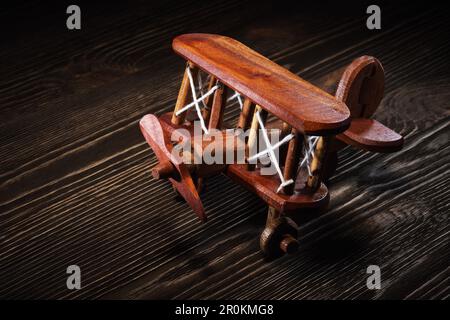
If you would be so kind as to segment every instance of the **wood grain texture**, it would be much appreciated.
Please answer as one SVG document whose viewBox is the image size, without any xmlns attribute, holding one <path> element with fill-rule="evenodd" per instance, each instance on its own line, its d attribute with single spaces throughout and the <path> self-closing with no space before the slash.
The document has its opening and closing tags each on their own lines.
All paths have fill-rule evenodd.
<svg viewBox="0 0 450 320">
<path fill-rule="evenodd" d="M 344 132 L 337 135 L 337 139 L 345 143 L 355 147 L 374 152 L 394 152 L 400 150 L 403 144 L 403 137 L 394 131 L 375 120 L 369 118 L 374 114 L 380 103 L 383 97 L 385 76 L 383 68 L 381 64 L 376 58 L 368 56 L 363 56 L 356 59 L 346 67 L 340 80 L 336 92 L 336 98 L 346 104 L 350 110 L 352 121 L 350 127 Z M 331 149 L 339 149 L 339 145 L 336 142 Z"/>
<path fill-rule="evenodd" d="M 345 103 L 350 110 L 352 118 L 369 118 L 374 114 L 383 97 L 384 89 L 384 81 L 385 77 L 383 68 L 381 64 L 376 58 L 368 56 L 361 56 L 353 61 L 345 70 L 339 82 L 336 92 L 336 98 Z"/>
<path fill-rule="evenodd" d="M 72 299 L 109 298 L 156 299 L 160 298 L 361 299 L 448 299 L 448 282 L 449 142 L 450 113 L 449 42 L 450 21 L 442 8 L 409 2 L 398 4 L 382 3 L 382 31 L 370 31 L 365 28 L 367 4 L 359 3 L 353 5 L 304 3 L 288 7 L 241 1 L 173 2 L 149 5 L 145 2 L 103 5 L 81 4 L 83 15 L 82 30 L 68 33 L 62 17 L 68 4 L 63 1 L 56 7 L 46 7 L 43 2 L 21 3 L 19 9 L 0 13 L 9 30 L 3 39 L 2 74 L 0 81 L 0 298 L 61 298 Z M 265 204 L 243 188 L 222 176 L 207 179 L 203 201 L 209 220 L 207 224 L 200 223 L 188 205 L 175 199 L 170 184 L 152 179 L 150 169 L 157 161 L 139 132 L 138 120 L 147 113 L 163 113 L 173 110 L 185 64 L 170 48 L 172 37 L 189 31 L 223 34 L 245 43 L 296 74 L 333 94 L 345 66 L 360 55 L 371 55 L 381 60 L 386 73 L 384 98 L 373 118 L 405 136 L 404 149 L 394 154 L 378 154 L 347 148 L 339 151 L 340 166 L 331 180 L 329 208 L 322 212 L 306 212 L 293 218 L 299 226 L 299 253 L 266 263 L 259 252 L 258 237 L 263 228 L 267 211 Z M 365 287 L 366 269 L 369 264 L 378 264 L 382 271 L 382 290 L 371 291 Z M 69 291 L 66 287 L 66 267 L 77 263 L 82 269 L 82 291 Z M 224 121 L 237 120 L 240 110 L 236 103 L 225 108 Z"/>
<path fill-rule="evenodd" d="M 366 150 L 374 152 L 394 152 L 400 150 L 403 144 L 403 137 L 394 131 L 375 120 L 362 118 L 351 119 L 353 120 L 350 126 L 344 133 L 337 136 L 338 139 L 350 145 Z"/>
<path fill-rule="evenodd" d="M 323 184 L 319 185 L 314 192 L 303 192 L 305 182 L 301 175 L 297 178 L 295 189 L 300 192 L 297 194 L 292 194 L 276 193 L 280 183 L 278 176 L 261 175 L 260 169 L 248 170 L 246 165 L 233 164 L 228 166 L 226 175 L 238 183 L 244 186 L 248 189 L 253 192 L 265 202 L 277 210 L 282 212 L 295 210 L 301 208 L 318 208 L 326 205 L 329 199 L 328 188 Z"/>
<path fill-rule="evenodd" d="M 159 163 L 165 163 L 170 162 L 176 170 L 178 174 L 170 176 L 169 180 L 172 185 L 186 201 L 192 209 L 203 222 L 206 222 L 207 218 L 196 186 L 187 166 L 183 161 L 183 159 L 172 152 L 173 146 L 167 131 L 164 131 L 159 119 L 155 116 L 150 114 L 143 117 L 139 122 L 142 134 L 158 159 Z"/>
<path fill-rule="evenodd" d="M 321 89 L 316 87 L 236 40 L 229 37 L 219 35 L 194 33 L 196 34 L 184 34 L 175 38 L 172 44 L 174 51 L 212 75 L 219 79 L 225 84 L 251 100 L 255 103 L 282 120 L 290 124 L 301 132 L 309 134 L 327 134 L 343 132 L 349 125 L 350 112 L 346 105 Z"/>
</svg>

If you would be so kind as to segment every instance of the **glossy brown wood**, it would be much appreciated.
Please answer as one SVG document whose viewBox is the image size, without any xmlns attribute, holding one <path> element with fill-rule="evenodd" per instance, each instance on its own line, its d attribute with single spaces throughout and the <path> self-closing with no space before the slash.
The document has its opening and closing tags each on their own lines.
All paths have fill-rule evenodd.
<svg viewBox="0 0 450 320">
<path fill-rule="evenodd" d="M 186 135 L 183 134 L 184 131 L 179 131 L 186 139 L 190 139 L 192 150 L 196 150 L 196 148 L 203 150 L 213 144 L 217 142 L 215 139 L 205 139 L 205 135 L 201 134 L 200 139 L 196 139 L 196 135 L 191 124 L 186 122 L 181 125 L 175 125 L 171 123 L 172 111 L 159 116 L 160 123 L 167 136 L 171 136 L 175 129 L 183 129 L 186 131 Z M 203 162 L 199 164 L 192 164 L 187 166 L 190 172 L 199 178 L 210 177 L 221 173 L 226 170 L 226 164 L 207 164 Z M 233 140 L 232 147 L 233 145 L 234 158 L 237 159 L 237 152 L 244 154 L 245 150 L 245 142 L 238 139 L 232 132 L 222 131 L 222 138 L 220 145 L 224 149 L 222 162 L 225 163 L 225 154 L 232 151 L 226 150 L 228 147 L 227 140 Z"/>
<path fill-rule="evenodd" d="M 215 91 L 211 110 L 208 129 L 219 129 L 222 127 L 223 115 L 224 109 L 226 105 L 227 93 L 227 87 L 222 84 L 218 82 L 219 88 Z"/>
<path fill-rule="evenodd" d="M 200 219 L 204 222 L 206 222 L 207 218 L 201 201 L 197 191 L 197 187 L 194 182 L 188 169 L 182 161 L 182 159 L 177 157 L 171 153 L 173 146 L 162 128 L 159 119 L 155 116 L 150 114 L 143 117 L 140 121 L 140 125 L 141 131 L 147 142 L 151 147 L 161 164 L 162 163 L 170 162 L 178 171 L 178 178 L 170 177 L 169 180 L 172 184 L 183 197 Z"/>
<path fill-rule="evenodd" d="M 324 206 L 328 203 L 329 199 L 328 191 L 327 187 L 323 184 L 312 194 L 301 192 L 290 195 L 276 192 L 280 182 L 278 176 L 274 175 L 270 176 L 264 175 L 260 175 L 259 169 L 248 171 L 245 165 L 234 164 L 227 167 L 226 175 L 228 176 L 254 193 L 270 206 L 281 212 L 288 212 L 303 208 L 316 208 Z M 296 183 L 296 189 L 298 186 Z"/>
<path fill-rule="evenodd" d="M 246 98 L 245 99 L 243 105 L 242 110 L 240 114 L 237 127 L 246 130 L 250 127 L 252 117 L 254 112 L 255 106 L 255 105 L 250 99 Z"/>
<path fill-rule="evenodd" d="M 280 242 L 280 249 L 285 253 L 289 254 L 293 254 L 297 252 L 299 248 L 299 243 L 298 241 L 293 235 L 289 234 L 285 234 L 282 236 L 282 240 Z"/>
<path fill-rule="evenodd" d="M 260 106 L 256 105 L 254 109 L 253 115 L 250 127 L 250 131 L 249 136 L 247 143 L 247 159 L 250 153 L 257 153 L 258 149 L 259 137 L 259 131 L 260 127 L 257 116 L 257 112 L 259 112 L 261 120 L 262 120 L 263 124 L 266 122 L 268 116 L 268 112 Z M 246 163 L 247 170 L 254 170 L 256 166 L 254 163 Z"/>
<path fill-rule="evenodd" d="M 339 100 L 345 103 L 350 110 L 352 118 L 368 118 L 372 116 L 376 110 L 383 97 L 384 89 L 384 70 L 381 64 L 376 58 L 369 56 L 361 56 L 353 61 L 345 70 L 338 85 L 335 96 Z"/>
<path fill-rule="evenodd" d="M 205 106 L 207 107 L 202 109 L 202 115 L 205 122 L 205 123 L 209 123 L 210 116 L 213 100 L 214 97 L 210 95 L 204 100 Z M 208 86 L 206 92 L 210 90 L 217 82 L 217 81 L 214 76 L 210 76 Z"/>
<path fill-rule="evenodd" d="M 208 73 L 218 78 L 225 84 L 248 98 L 272 114 L 291 125 L 301 132 L 309 134 L 327 134 L 343 132 L 348 126 L 350 113 L 345 104 L 330 95 L 237 41 L 224 36 L 209 34 L 186 34 L 174 38 L 172 46 L 176 52 Z"/>
<path fill-rule="evenodd" d="M 375 152 L 391 152 L 398 151 L 403 146 L 403 137 L 375 120 L 368 119 L 376 110 L 383 97 L 384 87 L 384 71 L 382 65 L 376 58 L 369 56 L 363 56 L 354 60 L 345 70 L 342 76 L 336 91 L 336 98 L 346 103 L 351 112 L 352 121 L 350 127 L 344 132 L 336 136 L 338 140 L 358 148 Z M 338 143 L 334 143 L 335 149 L 339 149 Z"/>
<path fill-rule="evenodd" d="M 161 162 L 154 166 L 151 171 L 153 178 L 158 179 L 167 179 L 174 176 L 177 172 L 177 171 L 174 167 L 170 162 L 171 161 L 164 161 L 166 162 Z"/>
<path fill-rule="evenodd" d="M 213 96 L 209 96 L 204 100 L 205 108 L 202 109 L 202 116 L 209 129 L 216 128 L 222 124 L 223 118 L 223 107 L 226 102 L 226 89 L 221 86 L 220 87 Z M 203 177 L 198 175 L 197 176 L 196 186 L 197 184 L 197 190 L 200 195 L 203 190 L 204 184 Z M 219 81 L 209 74 L 208 92 L 215 84 L 219 84 Z M 218 103 L 221 104 L 219 112 L 220 112 L 219 118 L 217 120 L 217 115 Z M 215 97 L 220 95 L 219 99 Z M 214 123 L 218 120 L 220 123 Z M 216 100 L 220 100 L 220 102 L 216 101 Z M 213 114 L 213 117 L 210 115 Z"/>
<path fill-rule="evenodd" d="M 295 253 L 298 249 L 299 243 L 297 239 L 298 235 L 298 227 L 293 220 L 282 214 L 274 208 L 269 206 L 267 216 L 265 227 L 260 237 L 260 248 L 267 260 L 272 260 L 286 253 L 291 254 Z"/>
<path fill-rule="evenodd" d="M 310 190 L 305 189 L 301 179 L 297 179 L 294 184 L 295 193 L 285 194 L 276 192 L 280 182 L 277 175 L 260 175 L 260 171 L 253 165 L 252 169 L 248 171 L 248 164 L 216 165 L 207 165 L 203 163 L 194 166 L 195 170 L 188 167 L 190 171 L 201 177 L 214 175 L 223 172 L 239 183 L 245 186 L 257 195 L 270 206 L 281 212 L 287 212 L 302 208 L 318 208 L 326 205 L 329 199 L 328 190 L 324 184 L 320 184 L 314 192 Z M 189 133 L 185 138 L 192 138 L 195 136 L 191 125 L 187 123 L 180 125 L 173 125 L 170 120 L 172 114 L 169 112 L 160 116 L 160 124 L 167 137 L 170 136 L 175 129 L 185 128 Z M 291 162 L 289 171 L 292 172 L 298 162 L 298 149 L 292 147 Z M 200 141 L 203 148 L 214 142 L 192 139 L 191 140 L 192 144 Z M 223 141 L 234 137 L 228 136 L 226 131 L 223 131 Z M 261 110 L 263 119 L 265 110 L 259 109 L 257 105 L 254 112 Z M 245 147 L 244 143 L 239 145 Z M 293 173 L 291 178 L 295 178 Z M 237 148 L 233 151 L 237 152 Z"/>
<path fill-rule="evenodd" d="M 197 75 L 198 69 L 191 62 L 187 62 L 182 81 L 179 91 L 178 96 L 174 110 L 171 122 L 178 125 L 184 122 L 187 112 L 180 113 L 177 117 L 176 112 L 181 109 L 191 101 L 192 101 L 192 95 L 190 87 L 190 83 L 187 71 L 188 68 L 190 68 L 191 73 L 195 80 L 196 73 Z"/>
<path fill-rule="evenodd" d="M 363 118 L 352 119 L 351 127 L 343 133 L 337 136 L 338 139 L 346 143 L 355 147 L 374 152 L 392 152 L 400 150 L 403 145 L 403 137 L 394 131 L 388 128 L 376 120 Z"/>
<path fill-rule="evenodd" d="M 315 192 L 320 186 L 322 176 L 322 172 L 324 161 L 326 158 L 329 147 L 333 138 L 329 136 L 323 136 L 325 137 L 320 137 L 316 145 L 314 152 L 314 156 L 311 162 L 310 169 L 312 175 L 308 176 L 307 185 L 308 189 L 312 192 Z"/>
<path fill-rule="evenodd" d="M 291 179 L 295 180 L 301 154 L 301 148 L 304 136 L 295 129 L 291 129 L 291 133 L 295 137 L 289 141 L 286 155 L 284 163 L 283 175 L 285 180 L 287 181 Z M 286 194 L 292 194 L 294 190 L 295 184 L 291 184 L 283 188 L 283 192 Z"/>
</svg>

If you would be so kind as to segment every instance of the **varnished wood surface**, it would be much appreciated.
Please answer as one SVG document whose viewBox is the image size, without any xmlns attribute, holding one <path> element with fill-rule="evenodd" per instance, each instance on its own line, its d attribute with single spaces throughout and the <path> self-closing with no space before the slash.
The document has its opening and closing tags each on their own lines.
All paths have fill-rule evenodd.
<svg viewBox="0 0 450 320">
<path fill-rule="evenodd" d="M 325 206 L 329 199 L 329 195 L 327 187 L 322 183 L 315 193 L 300 192 L 304 187 L 305 182 L 302 175 L 299 175 L 298 180 L 298 188 L 299 194 L 293 194 L 276 193 L 280 183 L 274 174 L 274 176 L 261 175 L 259 169 L 251 170 L 247 170 L 246 165 L 233 164 L 228 166 L 227 172 L 227 176 L 256 194 L 265 202 L 281 212 L 292 211 L 298 208 L 315 208 Z M 298 214 L 297 210 L 294 214 Z"/>
<path fill-rule="evenodd" d="M 206 222 L 207 218 L 205 214 L 203 205 L 192 177 L 186 165 L 181 157 L 177 156 L 172 152 L 173 146 L 171 142 L 170 137 L 164 130 L 158 118 L 155 115 L 149 114 L 143 117 L 139 122 L 142 134 L 149 145 L 155 154 L 159 164 L 170 162 L 176 169 L 178 172 L 168 179 L 174 187 L 186 201 L 192 209 L 202 221 Z"/>
<path fill-rule="evenodd" d="M 365 27 L 366 5 L 301 4 L 285 6 L 240 1 L 174 2 L 150 6 L 144 2 L 100 5 L 82 4 L 82 30 L 70 32 L 65 29 L 65 10 L 69 3 L 62 2 L 49 7 L 40 2 L 16 2 L 17 8 L 0 12 L 6 33 L 2 41 L 0 91 L 0 171 L 0 298 L 110 298 L 155 299 L 159 298 L 388 299 L 443 299 L 448 297 L 449 132 L 449 19 L 444 9 L 413 2 L 382 5 L 382 31 L 368 31 Z M 404 148 L 395 154 L 377 154 L 346 148 L 338 152 L 340 165 L 331 182 L 331 206 L 322 213 L 305 212 L 294 217 L 299 226 L 300 252 L 271 262 L 264 262 L 259 251 L 258 237 L 263 228 L 267 210 L 262 201 L 223 176 L 207 180 L 203 200 L 209 221 L 203 225 L 187 205 L 174 199 L 170 184 L 152 178 L 150 170 L 157 160 L 140 133 L 138 123 L 143 114 L 169 112 L 174 107 L 185 64 L 171 49 L 172 37 L 187 32 L 203 32 L 227 35 L 247 44 L 303 78 L 333 94 L 344 67 L 359 55 L 373 55 L 381 61 L 386 73 L 385 96 L 373 117 L 406 137 Z M 365 287 L 366 269 L 369 264 L 380 265 L 382 273 L 382 290 L 371 291 Z M 70 291 L 66 288 L 66 267 L 72 264 L 80 265 L 82 273 L 82 290 Z M 224 120 L 237 119 L 239 107 L 235 104 L 226 109 Z"/>
<path fill-rule="evenodd" d="M 350 110 L 352 118 L 368 118 L 372 116 L 377 109 L 383 97 L 384 91 L 384 81 L 385 77 L 382 65 L 375 57 L 365 56 L 361 56 L 353 61 L 346 67 L 340 80 L 335 95 L 337 99 L 344 102 Z"/>
<path fill-rule="evenodd" d="M 328 93 L 306 81 L 234 39 L 220 35 L 195 33 L 180 35 L 173 40 L 173 49 L 187 60 L 191 61 L 207 72 L 213 75 L 230 87 L 282 120 L 290 124 L 300 131 L 309 134 L 326 134 L 342 132 L 348 127 L 350 112 L 345 104 Z"/>
<path fill-rule="evenodd" d="M 360 118 L 353 119 L 350 127 L 343 133 L 337 136 L 338 139 L 350 145 L 366 150 L 376 152 L 394 152 L 400 150 L 403 144 L 403 140 L 402 136 L 373 119 Z"/>
</svg>

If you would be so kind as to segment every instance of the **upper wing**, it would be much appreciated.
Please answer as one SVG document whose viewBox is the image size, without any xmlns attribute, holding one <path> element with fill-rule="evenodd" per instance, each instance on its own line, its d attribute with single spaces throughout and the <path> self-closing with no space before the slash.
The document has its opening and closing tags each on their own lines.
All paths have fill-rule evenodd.
<svg viewBox="0 0 450 320">
<path fill-rule="evenodd" d="M 313 85 L 237 41 L 224 36 L 208 34 L 187 34 L 176 37 L 173 41 L 173 50 L 196 65 L 201 69 L 217 78 L 226 85 L 248 98 L 256 104 L 300 131 L 310 135 L 322 135 L 339 133 L 347 129 L 350 123 L 350 112 L 345 103 Z"/>
</svg>

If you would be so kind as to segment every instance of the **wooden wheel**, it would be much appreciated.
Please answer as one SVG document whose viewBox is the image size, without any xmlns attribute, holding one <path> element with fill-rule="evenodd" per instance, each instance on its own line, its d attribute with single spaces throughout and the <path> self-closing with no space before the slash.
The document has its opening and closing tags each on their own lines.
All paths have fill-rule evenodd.
<svg viewBox="0 0 450 320">
<path fill-rule="evenodd" d="M 260 237 L 260 248 L 264 255 L 269 259 L 273 259 L 281 256 L 286 253 L 291 254 L 295 253 L 298 250 L 299 244 L 297 240 L 298 235 L 297 226 L 290 218 L 284 216 L 280 216 L 278 212 L 272 208 L 269 208 L 269 211 L 266 226 Z"/>
</svg>

